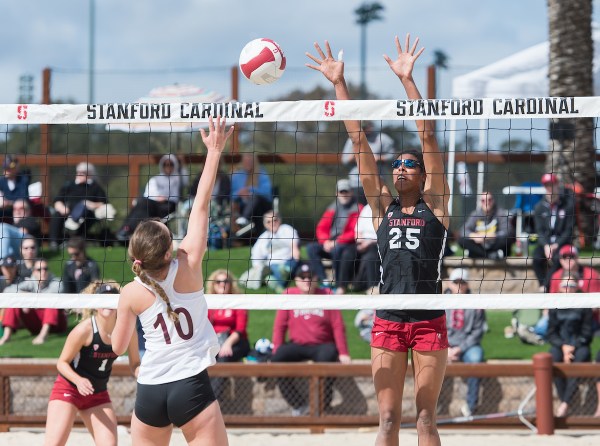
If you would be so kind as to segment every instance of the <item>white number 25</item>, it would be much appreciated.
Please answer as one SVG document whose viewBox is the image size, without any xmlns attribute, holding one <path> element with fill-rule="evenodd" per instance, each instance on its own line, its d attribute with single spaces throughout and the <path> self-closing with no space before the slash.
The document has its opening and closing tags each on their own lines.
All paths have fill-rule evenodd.
<svg viewBox="0 0 600 446">
<path fill-rule="evenodd" d="M 418 237 L 421 231 L 419 228 L 407 228 L 406 231 L 406 235 L 407 241 L 405 246 L 409 249 L 415 249 L 419 247 L 420 241 Z M 395 227 L 389 230 L 389 234 L 391 238 L 389 241 L 390 249 L 401 249 L 401 243 L 400 239 L 402 236 L 402 229 Z"/>
</svg>

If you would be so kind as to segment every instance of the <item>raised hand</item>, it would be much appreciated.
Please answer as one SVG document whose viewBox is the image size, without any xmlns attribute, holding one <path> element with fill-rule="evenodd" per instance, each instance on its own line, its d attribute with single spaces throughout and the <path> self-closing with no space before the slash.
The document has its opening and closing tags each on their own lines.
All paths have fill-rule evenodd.
<svg viewBox="0 0 600 446">
<path fill-rule="evenodd" d="M 216 117 L 216 124 L 211 116 L 209 119 L 209 130 L 208 135 L 204 129 L 200 129 L 201 137 L 209 152 L 214 151 L 221 152 L 223 151 L 227 140 L 233 132 L 235 126 L 231 126 L 227 133 L 225 132 L 226 126 L 226 119 L 219 116 Z"/>
<path fill-rule="evenodd" d="M 344 80 L 344 64 L 340 57 L 337 61 L 333 58 L 330 46 L 328 41 L 325 41 L 325 54 L 317 42 L 314 43 L 315 48 L 320 58 L 318 58 L 307 52 L 304 54 L 319 65 L 314 65 L 307 63 L 306 66 L 314 70 L 319 71 L 331 82 L 335 85 L 336 84 Z"/>
<path fill-rule="evenodd" d="M 416 50 L 420 38 L 416 38 L 412 46 L 410 44 L 410 34 L 407 33 L 405 43 L 404 50 L 403 50 L 397 35 L 395 38 L 395 42 L 398 54 L 397 60 L 393 60 L 388 56 L 384 54 L 384 58 L 394 73 L 402 80 L 412 77 L 412 73 L 415 62 L 423 52 L 425 48 L 421 48 L 417 53 Z"/>
</svg>

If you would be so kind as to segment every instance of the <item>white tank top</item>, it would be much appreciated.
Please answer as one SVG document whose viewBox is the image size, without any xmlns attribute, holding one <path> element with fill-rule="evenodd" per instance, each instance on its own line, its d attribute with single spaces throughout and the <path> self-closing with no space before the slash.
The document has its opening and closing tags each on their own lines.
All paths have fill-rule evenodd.
<svg viewBox="0 0 600 446">
<path fill-rule="evenodd" d="M 208 311 L 203 289 L 197 292 L 180 294 L 175 291 L 173 285 L 178 269 L 178 260 L 172 260 L 168 274 L 164 281 L 157 281 L 169 297 L 172 309 L 179 314 L 179 324 L 174 324 L 168 316 L 166 304 L 155 291 L 136 276 L 135 280 L 154 293 L 156 298 L 153 304 L 139 315 L 145 338 L 146 351 L 142 359 L 137 381 L 141 384 L 159 384 L 176 381 L 196 375 L 216 362 L 215 358 L 219 351 L 219 343 L 214 330 L 207 317 Z"/>
</svg>

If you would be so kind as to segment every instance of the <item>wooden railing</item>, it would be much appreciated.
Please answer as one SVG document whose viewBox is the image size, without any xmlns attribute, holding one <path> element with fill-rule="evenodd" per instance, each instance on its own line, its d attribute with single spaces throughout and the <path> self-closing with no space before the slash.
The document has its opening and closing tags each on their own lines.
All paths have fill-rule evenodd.
<svg viewBox="0 0 600 446">
<path fill-rule="evenodd" d="M 228 427 L 297 427 L 308 428 L 315 433 L 331 427 L 345 427 L 374 426 L 378 425 L 378 417 L 371 415 L 330 415 L 322 411 L 324 382 L 326 377 L 371 377 L 371 368 L 369 364 L 264 363 L 254 364 L 234 363 L 230 364 L 218 364 L 210 369 L 211 377 L 248 378 L 263 378 L 292 377 L 309 379 L 309 415 L 300 417 L 285 416 L 225 415 L 225 420 Z M 3 363 L 0 367 L 0 431 L 19 426 L 44 426 L 45 416 L 28 416 L 12 413 L 11 408 L 12 391 L 10 381 L 11 377 L 39 377 L 56 375 L 56 366 L 51 363 L 19 364 Z M 512 377 L 534 377 L 534 368 L 531 363 L 495 363 L 473 364 L 454 363 L 447 366 L 446 377 L 468 377 L 473 376 L 485 378 Z M 600 376 L 600 364 L 557 364 L 550 368 L 551 373 L 567 377 L 596 378 Z M 551 421 L 556 428 L 600 428 L 600 419 L 590 417 L 572 416 Z M 467 423 L 473 427 L 523 427 L 516 418 L 492 418 Z M 123 364 L 115 364 L 113 368 L 113 377 L 131 377 L 129 367 Z M 118 423 L 129 426 L 131 416 L 118 416 Z M 537 420 L 534 414 L 529 419 L 535 424 Z M 412 374 L 409 367 L 408 376 Z"/>
</svg>

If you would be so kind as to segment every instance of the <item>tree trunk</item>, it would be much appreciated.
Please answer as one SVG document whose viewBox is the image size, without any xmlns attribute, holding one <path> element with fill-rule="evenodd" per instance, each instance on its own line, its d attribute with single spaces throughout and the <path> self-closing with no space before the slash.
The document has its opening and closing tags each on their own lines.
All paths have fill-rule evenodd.
<svg viewBox="0 0 600 446">
<path fill-rule="evenodd" d="M 550 96 L 562 97 L 567 96 L 593 96 L 593 44 L 591 28 L 592 0 L 548 0 L 550 48 L 549 73 Z M 579 119 L 559 119 L 551 121 L 550 136 L 550 153 L 546 167 L 546 171 L 557 173 L 563 182 L 569 184 L 579 183 L 585 192 L 593 192 L 596 181 L 594 136 L 594 118 L 581 118 Z M 578 229 L 585 234 L 587 240 L 593 236 L 594 226 L 589 200 L 578 200 Z"/>
</svg>

